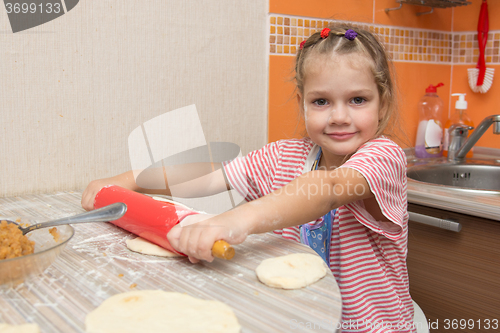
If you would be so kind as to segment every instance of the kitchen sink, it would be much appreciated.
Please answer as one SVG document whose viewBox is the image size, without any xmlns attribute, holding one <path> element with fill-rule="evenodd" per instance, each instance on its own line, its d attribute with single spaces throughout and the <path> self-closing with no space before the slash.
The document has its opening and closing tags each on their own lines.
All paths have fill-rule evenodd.
<svg viewBox="0 0 500 333">
<path fill-rule="evenodd" d="M 455 187 L 478 190 L 500 191 L 500 162 L 497 160 L 467 160 L 464 162 L 451 162 L 443 160 L 437 162 L 423 163 L 415 162 L 408 165 L 407 174 L 410 182 L 412 180 L 424 183 Z"/>
</svg>

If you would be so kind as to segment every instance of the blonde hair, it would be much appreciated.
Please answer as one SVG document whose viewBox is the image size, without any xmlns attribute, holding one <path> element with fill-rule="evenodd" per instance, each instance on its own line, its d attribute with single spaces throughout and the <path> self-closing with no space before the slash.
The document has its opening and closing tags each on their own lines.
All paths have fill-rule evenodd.
<svg viewBox="0 0 500 333">
<path fill-rule="evenodd" d="M 373 34 L 368 31 L 352 26 L 342 24 L 329 26 L 330 31 L 325 39 L 321 37 L 320 30 L 309 37 L 297 52 L 295 66 L 295 78 L 296 88 L 303 96 L 304 82 L 306 75 L 306 62 L 310 55 L 339 55 L 358 54 L 366 56 L 371 62 L 370 67 L 376 83 L 380 100 L 379 116 L 380 118 L 376 134 L 376 136 L 383 135 L 391 136 L 392 132 L 385 131 L 393 128 L 397 118 L 397 98 L 392 75 L 393 71 L 383 46 Z M 352 30 L 358 34 L 352 41 L 345 36 L 347 30 Z"/>
</svg>

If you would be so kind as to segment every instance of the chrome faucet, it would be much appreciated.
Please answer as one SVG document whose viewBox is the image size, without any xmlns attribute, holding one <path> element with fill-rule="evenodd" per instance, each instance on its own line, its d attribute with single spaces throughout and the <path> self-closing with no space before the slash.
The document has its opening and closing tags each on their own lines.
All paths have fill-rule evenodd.
<svg viewBox="0 0 500 333">
<path fill-rule="evenodd" d="M 500 115 L 492 115 L 485 118 L 473 132 L 467 140 L 468 131 L 473 129 L 473 127 L 467 125 L 457 124 L 450 127 L 449 134 L 448 160 L 455 161 L 463 161 L 466 155 L 472 147 L 476 144 L 479 139 L 494 122 L 493 133 L 496 134 L 500 134 Z"/>
<path fill-rule="evenodd" d="M 448 160 L 453 161 L 458 160 L 457 154 L 461 147 L 463 147 L 467 139 L 469 131 L 470 130 L 474 129 L 474 127 L 462 124 L 453 124 L 449 129 L 449 139 L 448 156 Z"/>
</svg>

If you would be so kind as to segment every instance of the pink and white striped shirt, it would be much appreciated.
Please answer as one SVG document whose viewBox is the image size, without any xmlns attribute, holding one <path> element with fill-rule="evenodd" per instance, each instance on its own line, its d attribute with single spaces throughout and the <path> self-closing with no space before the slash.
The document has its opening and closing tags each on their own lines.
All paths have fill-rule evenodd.
<svg viewBox="0 0 500 333">
<path fill-rule="evenodd" d="M 342 315 L 342 332 L 414 332 L 413 321 L 413 306 L 409 291 L 409 284 L 406 264 L 408 224 L 407 199 L 406 157 L 403 151 L 396 143 L 385 137 L 379 137 L 362 145 L 352 157 L 339 167 L 338 176 L 352 168 L 363 175 L 376 199 L 383 214 L 390 222 L 378 222 L 365 210 L 363 201 L 352 202 L 338 208 L 332 226 L 332 233 L 330 249 L 330 266 L 341 292 L 343 306 Z M 243 157 L 224 163 L 224 170 L 231 185 L 249 202 L 279 189 L 302 174 L 308 157 L 314 145 L 311 139 L 301 139 L 283 140 L 272 143 Z M 300 242 L 299 226 L 273 231 L 285 238 Z"/>
</svg>

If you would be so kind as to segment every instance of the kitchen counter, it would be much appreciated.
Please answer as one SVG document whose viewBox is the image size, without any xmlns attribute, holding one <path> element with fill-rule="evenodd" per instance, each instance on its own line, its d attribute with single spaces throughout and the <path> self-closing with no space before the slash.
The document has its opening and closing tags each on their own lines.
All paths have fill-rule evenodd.
<svg viewBox="0 0 500 333">
<path fill-rule="evenodd" d="M 408 202 L 416 204 L 479 217 L 500 221 L 500 192 L 488 191 L 467 190 L 444 186 L 428 184 L 416 181 L 408 178 Z M 474 147 L 474 159 L 495 159 L 500 160 L 500 150 L 480 147 Z M 404 149 L 407 155 L 408 163 L 415 161 L 413 150 Z"/>
<path fill-rule="evenodd" d="M 262 260 L 292 253 L 314 253 L 309 247 L 271 234 L 252 235 L 242 244 L 235 246 L 236 256 L 230 261 L 216 259 L 211 263 L 191 264 L 186 258 L 170 259 L 141 255 L 126 249 L 125 240 L 136 236 L 109 223 L 74 224 L 75 234 L 63 252 L 43 274 L 28 279 L 14 287 L 0 286 L 0 322 L 11 324 L 37 323 L 43 332 L 85 332 L 84 321 L 87 314 L 112 295 L 133 290 L 158 289 L 185 293 L 198 298 L 223 301 L 233 309 L 244 332 L 312 332 L 323 331 L 334 332 L 341 318 L 341 301 L 339 289 L 331 272 L 312 286 L 296 290 L 284 290 L 267 287 L 258 281 L 254 271 Z M 81 192 L 61 192 L 53 194 L 24 196 L 0 199 L 0 215 L 5 218 L 31 217 L 39 222 L 84 212 L 80 205 Z"/>
</svg>

